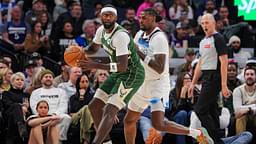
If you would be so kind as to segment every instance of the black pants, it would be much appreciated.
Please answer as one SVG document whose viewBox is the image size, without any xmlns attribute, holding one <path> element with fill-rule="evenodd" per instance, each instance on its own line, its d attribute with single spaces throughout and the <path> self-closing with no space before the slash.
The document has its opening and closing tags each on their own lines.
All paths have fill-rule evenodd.
<svg viewBox="0 0 256 144">
<path fill-rule="evenodd" d="M 220 72 L 216 71 L 203 71 L 202 76 L 202 82 L 203 80 L 202 86 L 201 93 L 196 104 L 194 109 L 197 115 L 201 122 L 202 126 L 206 128 L 209 134 L 214 141 L 215 144 L 223 144 L 222 139 L 221 141 L 219 118 L 220 112 L 219 108 L 218 103 L 219 94 L 221 90 L 221 79 Z"/>
</svg>

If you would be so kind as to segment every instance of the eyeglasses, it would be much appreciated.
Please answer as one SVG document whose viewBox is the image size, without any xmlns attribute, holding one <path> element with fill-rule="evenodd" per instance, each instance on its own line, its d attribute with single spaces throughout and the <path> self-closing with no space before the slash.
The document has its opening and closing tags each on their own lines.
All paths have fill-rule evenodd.
<svg viewBox="0 0 256 144">
<path fill-rule="evenodd" d="M 105 76 L 109 76 L 105 73 L 100 73 L 99 76 L 103 76 L 104 75 Z"/>
</svg>

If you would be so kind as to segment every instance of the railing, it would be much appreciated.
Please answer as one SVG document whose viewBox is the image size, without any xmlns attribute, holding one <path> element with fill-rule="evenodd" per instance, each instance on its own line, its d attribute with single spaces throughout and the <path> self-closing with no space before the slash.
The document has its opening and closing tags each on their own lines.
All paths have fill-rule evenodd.
<svg viewBox="0 0 256 144">
<path fill-rule="evenodd" d="M 0 56 L 7 55 L 11 57 L 13 62 L 12 63 L 12 68 L 14 72 L 20 71 L 24 71 L 25 68 L 24 67 L 25 63 L 30 59 L 30 55 L 26 54 L 22 52 L 16 51 L 15 50 L 12 45 L 0 39 Z M 55 76 L 56 75 L 60 74 L 60 66 L 57 62 L 46 56 L 42 56 L 43 62 L 44 62 L 43 66 L 48 69 L 49 69 L 54 72 Z"/>
</svg>

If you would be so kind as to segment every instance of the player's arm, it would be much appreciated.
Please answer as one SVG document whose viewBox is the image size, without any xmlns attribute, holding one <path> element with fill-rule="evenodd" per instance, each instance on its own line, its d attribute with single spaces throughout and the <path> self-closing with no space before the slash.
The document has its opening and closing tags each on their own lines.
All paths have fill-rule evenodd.
<svg viewBox="0 0 256 144">
<path fill-rule="evenodd" d="M 101 44 L 99 44 L 92 42 L 92 43 L 88 45 L 85 49 L 85 51 L 87 54 L 91 54 L 96 52 L 101 48 Z"/>
<path fill-rule="evenodd" d="M 200 70 L 201 66 L 201 59 L 199 59 L 199 60 L 194 71 L 194 73 L 192 83 L 194 86 L 196 84 L 198 80 L 201 75 L 201 68 Z"/>
</svg>

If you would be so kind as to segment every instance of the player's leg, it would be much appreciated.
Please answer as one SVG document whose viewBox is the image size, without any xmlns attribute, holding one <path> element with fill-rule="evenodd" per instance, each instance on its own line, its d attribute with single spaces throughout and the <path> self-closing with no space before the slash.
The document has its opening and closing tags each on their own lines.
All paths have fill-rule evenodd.
<svg viewBox="0 0 256 144">
<path fill-rule="evenodd" d="M 126 144 L 135 144 L 135 141 L 137 129 L 136 124 L 140 118 L 141 114 L 140 112 L 136 112 L 129 109 L 128 109 L 127 113 L 124 119 L 124 126 L 125 138 Z"/>
</svg>

